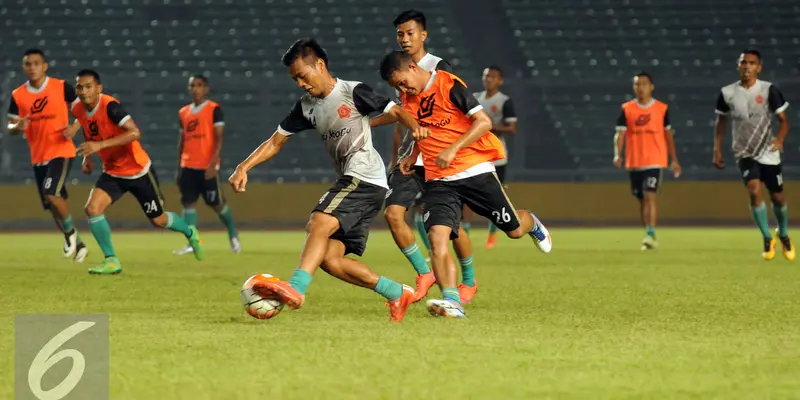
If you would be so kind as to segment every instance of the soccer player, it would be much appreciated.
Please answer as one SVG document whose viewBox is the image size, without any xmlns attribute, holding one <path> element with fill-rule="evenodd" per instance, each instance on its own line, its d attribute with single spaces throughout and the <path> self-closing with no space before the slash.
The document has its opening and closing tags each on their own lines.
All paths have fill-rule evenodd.
<svg viewBox="0 0 800 400">
<path fill-rule="evenodd" d="M 396 51 L 384 56 L 380 66 L 381 77 L 400 92 L 404 110 L 417 117 L 420 126 L 430 128 L 431 136 L 416 143 L 413 153 L 400 162 L 403 173 L 410 173 L 419 153 L 423 156 L 426 182 L 423 197 L 425 223 L 432 246 L 432 264 L 444 299 L 427 300 L 427 308 L 432 315 L 459 318 L 465 317 L 456 285 L 457 277 L 447 266 L 450 255 L 447 246 L 448 240 L 459 234 L 460 214 L 464 203 L 477 214 L 490 219 L 509 237 L 517 239 L 529 234 L 542 252 L 549 253 L 553 247 L 550 234 L 541 222 L 529 211 L 515 210 L 496 175 L 494 162 L 505 157 L 503 147 L 498 138 L 491 133 L 492 121 L 460 78 L 445 71 L 428 72 L 418 66 L 407 53 Z"/>
<path fill-rule="evenodd" d="M 181 193 L 181 203 L 183 207 L 183 219 L 191 226 L 197 226 L 197 214 L 196 205 L 198 198 L 202 194 L 204 202 L 216 212 L 228 231 L 231 251 L 237 254 L 242 250 L 231 211 L 224 198 L 218 175 L 225 124 L 222 109 L 218 103 L 208 99 L 209 88 L 209 79 L 201 74 L 190 76 L 188 90 L 194 101 L 178 110 L 181 128 L 179 146 L 180 169 L 176 180 Z M 192 246 L 188 245 L 184 248 L 173 252 L 180 255 L 193 252 Z"/>
<path fill-rule="evenodd" d="M 29 80 L 13 91 L 8 111 L 9 122 L 8 127 L 10 134 L 23 134 L 28 143 L 36 182 L 43 208 L 50 211 L 59 229 L 64 234 L 63 256 L 82 263 L 88 253 L 88 249 L 81 239 L 74 225 L 67 201 L 66 181 L 76 150 L 71 138 L 79 128 L 78 124 L 69 125 L 69 115 L 68 106 L 76 98 L 73 86 L 63 81 L 47 75 L 48 62 L 42 50 L 29 48 L 23 55 L 23 70 Z"/>
<path fill-rule="evenodd" d="M 366 248 L 370 224 L 381 208 L 389 187 L 382 159 L 373 146 L 369 114 L 383 112 L 400 120 L 418 136 L 428 131 L 420 128 L 413 117 L 387 98 L 377 94 L 364 83 L 336 79 L 329 71 L 327 53 L 312 37 L 296 40 L 282 57 L 282 62 L 297 85 L 306 92 L 294 106 L 269 139 L 263 143 L 237 167 L 229 181 L 236 192 L 245 192 L 247 172 L 255 166 L 272 158 L 282 149 L 292 135 L 302 131 L 316 129 L 327 151 L 332 158 L 339 178 L 330 190 L 319 199 L 306 226 L 307 236 L 300 258 L 299 265 L 288 282 L 278 280 L 254 285 L 253 290 L 263 297 L 278 300 L 295 310 L 304 304 L 306 291 L 316 270 L 320 267 L 329 274 L 346 282 L 373 290 L 386 298 L 390 309 L 390 321 L 401 321 L 415 296 L 413 289 L 376 274 L 359 261 L 346 257 L 347 253 L 362 256 Z"/>
<path fill-rule="evenodd" d="M 435 283 L 436 279 L 416 243 L 413 231 L 406 221 L 406 212 L 415 205 L 421 197 L 424 180 L 424 169 L 421 156 L 416 162 L 413 175 L 403 175 L 398 168 L 399 159 L 406 157 L 412 150 L 414 142 L 411 133 L 405 130 L 399 123 L 395 126 L 389 183 L 390 191 L 386 201 L 385 217 L 396 244 L 412 265 L 416 272 L 416 302 L 425 297 L 430 287 Z M 396 17 L 393 22 L 396 29 L 397 43 L 420 67 L 427 71 L 439 70 L 452 71 L 451 66 L 444 60 L 427 52 L 424 43 L 428 35 L 425 15 L 417 10 L 406 10 Z M 461 266 L 463 282 L 459 288 L 465 303 L 471 302 L 477 290 L 477 285 L 475 280 L 471 244 L 468 235 L 462 234 L 453 244 Z M 430 245 L 420 209 L 414 213 L 415 224 L 423 243 L 430 253 Z M 374 119 L 371 125 L 382 124 L 379 119 Z"/>
<path fill-rule="evenodd" d="M 189 225 L 177 214 L 163 211 L 163 199 L 156 174 L 149 157 L 138 141 L 141 136 L 139 129 L 117 99 L 102 93 L 103 87 L 99 74 L 92 70 L 81 70 L 76 76 L 76 89 L 79 100 L 72 104 L 72 112 L 82 126 L 85 140 L 78 148 L 79 155 L 83 155 L 82 171 L 90 175 L 95 165 L 91 155 L 97 152 L 101 159 L 103 170 L 89 196 L 85 210 L 89 218 L 90 229 L 104 255 L 104 262 L 88 271 L 92 274 L 119 274 L 123 267 L 116 255 L 111 239 L 110 227 L 103 213 L 112 204 L 128 192 L 134 196 L 153 225 L 182 233 L 193 247 L 195 258 L 203 260 L 203 249 L 197 229 Z"/>
<path fill-rule="evenodd" d="M 732 119 L 732 150 L 749 196 L 751 212 L 763 238 L 763 259 L 768 260 L 774 259 L 776 241 L 770 231 L 766 205 L 762 196 L 762 183 L 766 186 L 772 201 L 774 214 L 777 220 L 778 226 L 776 233 L 782 245 L 784 257 L 788 260 L 795 260 L 796 252 L 788 233 L 788 212 L 786 200 L 783 190 L 781 155 L 783 144 L 789 129 L 789 125 L 785 112 L 789 104 L 775 85 L 757 78 L 762 69 L 760 52 L 756 50 L 746 50 L 740 56 L 738 62 L 740 80 L 722 88 L 717 100 L 713 163 L 719 169 L 724 168 L 722 145 L 726 130 L 728 119 Z M 772 122 L 773 116 L 777 117 L 778 123 L 777 137 L 772 136 Z"/>
<path fill-rule="evenodd" d="M 621 168 L 623 163 L 622 154 L 624 147 L 625 153 L 625 167 L 629 172 L 632 194 L 639 200 L 641 220 L 645 230 L 645 235 L 642 241 L 642 250 L 651 250 L 657 247 L 655 229 L 657 221 L 657 195 L 663 179 L 662 169 L 667 168 L 670 157 L 674 177 L 678 178 L 682 172 L 677 157 L 673 131 L 670 123 L 667 105 L 653 98 L 652 94 L 655 88 L 653 78 L 645 71 L 633 76 L 633 87 L 636 98 L 623 104 L 616 123 L 616 133 L 614 137 L 614 155 L 613 162 L 616 168 Z"/>
<path fill-rule="evenodd" d="M 504 185 L 508 158 L 508 148 L 506 142 L 506 135 L 515 135 L 517 131 L 517 118 L 511 98 L 498 90 L 503 83 L 503 71 L 500 67 L 493 65 L 483 70 L 482 79 L 484 91 L 473 94 L 492 120 L 492 133 L 498 136 L 503 146 L 506 157 L 494 162 L 498 179 Z M 485 245 L 485 249 L 493 249 L 497 243 L 497 226 L 490 221 L 488 237 Z"/>
</svg>

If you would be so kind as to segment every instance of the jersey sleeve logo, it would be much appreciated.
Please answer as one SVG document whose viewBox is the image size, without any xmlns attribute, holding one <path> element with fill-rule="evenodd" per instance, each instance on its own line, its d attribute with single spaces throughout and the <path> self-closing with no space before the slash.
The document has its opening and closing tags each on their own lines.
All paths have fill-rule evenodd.
<svg viewBox="0 0 800 400">
<path fill-rule="evenodd" d="M 98 137 L 99 133 L 98 125 L 96 121 L 90 121 L 89 124 L 89 136 L 92 138 Z"/>
<path fill-rule="evenodd" d="M 30 111 L 31 114 L 36 114 L 41 112 L 44 110 L 48 103 L 48 96 L 44 96 L 44 97 L 36 99 L 33 103 L 33 104 Z"/>
<path fill-rule="evenodd" d="M 635 121 L 635 125 L 638 126 L 645 126 L 649 124 L 651 120 L 651 115 L 652 114 L 648 113 L 646 114 L 642 114 L 637 117 Z"/>
<path fill-rule="evenodd" d="M 191 133 L 195 131 L 197 129 L 198 123 L 198 119 L 196 118 L 194 118 L 188 122 L 186 126 L 186 128 L 187 132 Z"/>
<path fill-rule="evenodd" d="M 337 111 L 340 118 L 340 119 L 349 118 L 351 114 L 351 109 L 347 106 L 343 104 L 339 107 Z"/>
<path fill-rule="evenodd" d="M 418 119 L 424 119 L 429 117 L 433 115 L 433 112 L 435 104 L 435 99 L 434 94 L 426 97 L 422 97 L 420 101 L 420 108 L 417 112 Z"/>
</svg>

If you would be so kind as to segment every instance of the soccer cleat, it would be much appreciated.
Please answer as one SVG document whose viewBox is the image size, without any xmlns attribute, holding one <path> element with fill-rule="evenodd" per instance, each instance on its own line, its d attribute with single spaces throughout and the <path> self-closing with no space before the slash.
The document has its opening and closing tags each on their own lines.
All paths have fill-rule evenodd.
<svg viewBox="0 0 800 400">
<path fill-rule="evenodd" d="M 413 289 L 406 285 L 402 285 L 403 289 L 401 297 L 394 301 L 387 301 L 386 305 L 390 308 L 390 316 L 389 321 L 400 322 L 402 321 L 410 305 L 415 302 L 416 295 Z"/>
<path fill-rule="evenodd" d="M 230 239 L 230 247 L 232 252 L 237 254 L 241 252 L 242 248 L 239 240 L 238 237 L 233 237 L 231 238 Z"/>
<path fill-rule="evenodd" d="M 784 258 L 789 261 L 793 261 L 796 256 L 796 252 L 791 240 L 788 236 L 784 237 L 780 237 L 776 229 L 776 233 L 782 245 L 782 251 Z"/>
<path fill-rule="evenodd" d="M 490 250 L 494 248 L 497 244 L 498 236 L 497 232 L 492 232 L 494 233 L 489 233 L 487 239 L 485 246 L 485 250 Z"/>
<path fill-rule="evenodd" d="M 118 274 L 122 272 L 122 267 L 117 257 L 108 257 L 104 259 L 103 263 L 97 266 L 98 267 L 89 268 L 88 271 L 90 274 L 105 275 L 109 275 Z"/>
<path fill-rule="evenodd" d="M 776 243 L 776 238 L 764 238 L 763 245 L 765 250 L 761 253 L 764 260 L 769 261 L 774 259 L 776 255 L 775 249 Z"/>
<path fill-rule="evenodd" d="M 528 233 L 533 239 L 538 249 L 544 253 L 549 253 L 552 249 L 552 242 L 551 237 L 549 232 L 546 228 L 538 219 L 534 214 L 530 213 L 531 216 L 534 220 L 534 225 L 533 230 Z"/>
<path fill-rule="evenodd" d="M 641 250 L 653 250 L 657 248 L 658 247 L 658 243 L 657 242 L 653 237 L 649 235 L 645 235 L 645 236 L 642 240 L 642 245 Z"/>
<path fill-rule="evenodd" d="M 193 252 L 196 260 L 201 261 L 204 259 L 204 246 L 201 239 L 198 231 L 195 226 L 190 226 L 191 235 L 188 239 L 189 241 L 189 245 L 193 248 Z"/>
<path fill-rule="evenodd" d="M 74 257 L 76 251 L 77 243 L 77 237 L 78 237 L 76 229 L 72 229 L 70 232 L 64 233 L 63 257 L 70 258 Z"/>
<path fill-rule="evenodd" d="M 81 242 L 77 244 L 74 259 L 75 262 L 79 262 L 79 263 L 83 262 L 88 254 L 88 247 L 82 242 Z"/>
<path fill-rule="evenodd" d="M 431 272 L 419 275 L 416 278 L 416 285 L 415 296 L 413 302 L 415 303 L 426 297 L 429 290 L 435 283 L 436 281 L 435 275 Z"/>
<path fill-rule="evenodd" d="M 191 245 L 188 245 L 187 243 L 186 247 L 183 248 L 178 250 L 173 250 L 173 254 L 178 255 L 183 255 L 195 252 Z"/>
<path fill-rule="evenodd" d="M 464 309 L 461 305 L 453 301 L 447 300 L 432 299 L 427 301 L 427 308 L 431 316 L 435 316 L 449 318 L 466 318 Z"/>
<path fill-rule="evenodd" d="M 305 296 L 296 291 L 288 282 L 282 281 L 275 277 L 271 277 L 270 279 L 260 280 L 254 283 L 252 288 L 255 293 L 264 298 L 273 300 L 277 300 L 289 307 L 293 309 L 299 309 L 303 306 Z"/>
<path fill-rule="evenodd" d="M 459 296 L 462 304 L 471 304 L 472 300 L 476 294 L 478 289 L 476 280 L 474 286 L 469 286 L 462 283 L 458 286 Z"/>
</svg>

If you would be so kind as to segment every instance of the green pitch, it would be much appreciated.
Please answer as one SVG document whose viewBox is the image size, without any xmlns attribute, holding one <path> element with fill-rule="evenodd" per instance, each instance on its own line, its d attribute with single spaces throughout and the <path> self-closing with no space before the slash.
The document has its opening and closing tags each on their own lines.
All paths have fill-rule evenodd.
<svg viewBox="0 0 800 400">
<path fill-rule="evenodd" d="M 111 326 L 111 393 L 113 399 L 441 399 L 620 398 L 792 398 L 800 391 L 800 264 L 783 261 L 781 254 L 772 263 L 760 260 L 760 235 L 754 229 L 660 229 L 660 250 L 639 252 L 640 229 L 577 230 L 553 228 L 554 252 L 547 256 L 540 254 L 529 239 L 513 241 L 502 238 L 495 251 L 482 251 L 485 231 L 474 231 L 476 274 L 480 289 L 463 322 L 430 318 L 421 303 L 413 306 L 402 325 L 387 324 L 388 310 L 377 294 L 339 282 L 319 271 L 309 290 L 305 307 L 298 311 L 285 310 L 274 320 L 260 321 L 245 315 L 239 302 L 239 287 L 253 273 L 272 273 L 286 280 L 295 266 L 304 236 L 301 232 L 242 233 L 243 254 L 232 255 L 223 234 L 206 234 L 207 260 L 201 264 L 189 256 L 173 256 L 170 251 L 186 244 L 177 235 L 166 233 L 114 233 L 114 241 L 125 270 L 120 276 L 90 276 L 85 269 L 99 260 L 97 246 L 91 243 L 90 264 L 73 264 L 60 258 L 60 236 L 56 235 L 1 235 L 0 269 L 0 399 L 13 398 L 13 318 L 16 313 L 110 313 Z M 384 230 L 372 233 L 365 261 L 376 271 L 413 286 L 413 271 Z"/>
</svg>

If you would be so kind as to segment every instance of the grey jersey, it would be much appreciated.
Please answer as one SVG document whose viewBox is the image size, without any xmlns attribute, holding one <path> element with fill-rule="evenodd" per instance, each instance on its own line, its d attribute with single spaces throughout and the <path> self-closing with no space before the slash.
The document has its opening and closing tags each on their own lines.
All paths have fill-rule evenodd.
<svg viewBox="0 0 800 400">
<path fill-rule="evenodd" d="M 744 158 L 753 158 L 762 164 L 773 165 L 780 164 L 780 151 L 769 151 L 773 139 L 771 126 L 773 115 L 784 112 L 789 105 L 779 90 L 769 82 L 757 80 L 755 84 L 749 88 L 745 88 L 738 82 L 726 86 L 722 88 L 717 100 L 716 113 L 729 116 L 732 121 L 732 131 L 733 135 L 732 146 L 734 157 L 738 160 Z"/>
<path fill-rule="evenodd" d="M 432 55 L 434 54 L 427 53 L 417 64 L 424 70 L 428 72 L 436 70 L 442 70 L 448 72 L 452 72 L 452 68 L 449 63 L 439 57 Z M 398 150 L 398 162 L 412 153 L 414 141 L 409 129 L 403 128 L 402 132 L 401 141 Z M 423 166 L 421 155 L 420 155 L 416 163 L 417 166 Z M 396 91 L 397 98 L 399 98 L 400 93 Z"/>
<path fill-rule="evenodd" d="M 388 189 L 385 167 L 379 154 L 373 145 L 368 115 L 375 112 L 386 112 L 396 104 L 386 97 L 376 94 L 371 88 L 359 82 L 337 80 L 332 92 L 326 97 L 321 99 L 305 94 L 295 104 L 288 115 L 277 128 L 278 133 L 288 136 L 305 130 L 316 129 L 320 134 L 326 149 L 332 158 L 337 174 L 352 176 L 369 183 L 383 187 Z"/>
<path fill-rule="evenodd" d="M 498 126 L 517 121 L 517 117 L 514 110 L 513 103 L 510 97 L 502 92 L 498 92 L 488 99 L 486 96 L 486 91 L 482 91 L 474 94 L 480 104 L 490 117 L 494 126 Z M 505 138 L 505 135 L 499 134 L 498 136 L 504 147 L 506 157 L 508 157 L 508 150 Z M 508 162 L 507 158 L 495 162 L 495 166 L 506 166 Z"/>
</svg>

